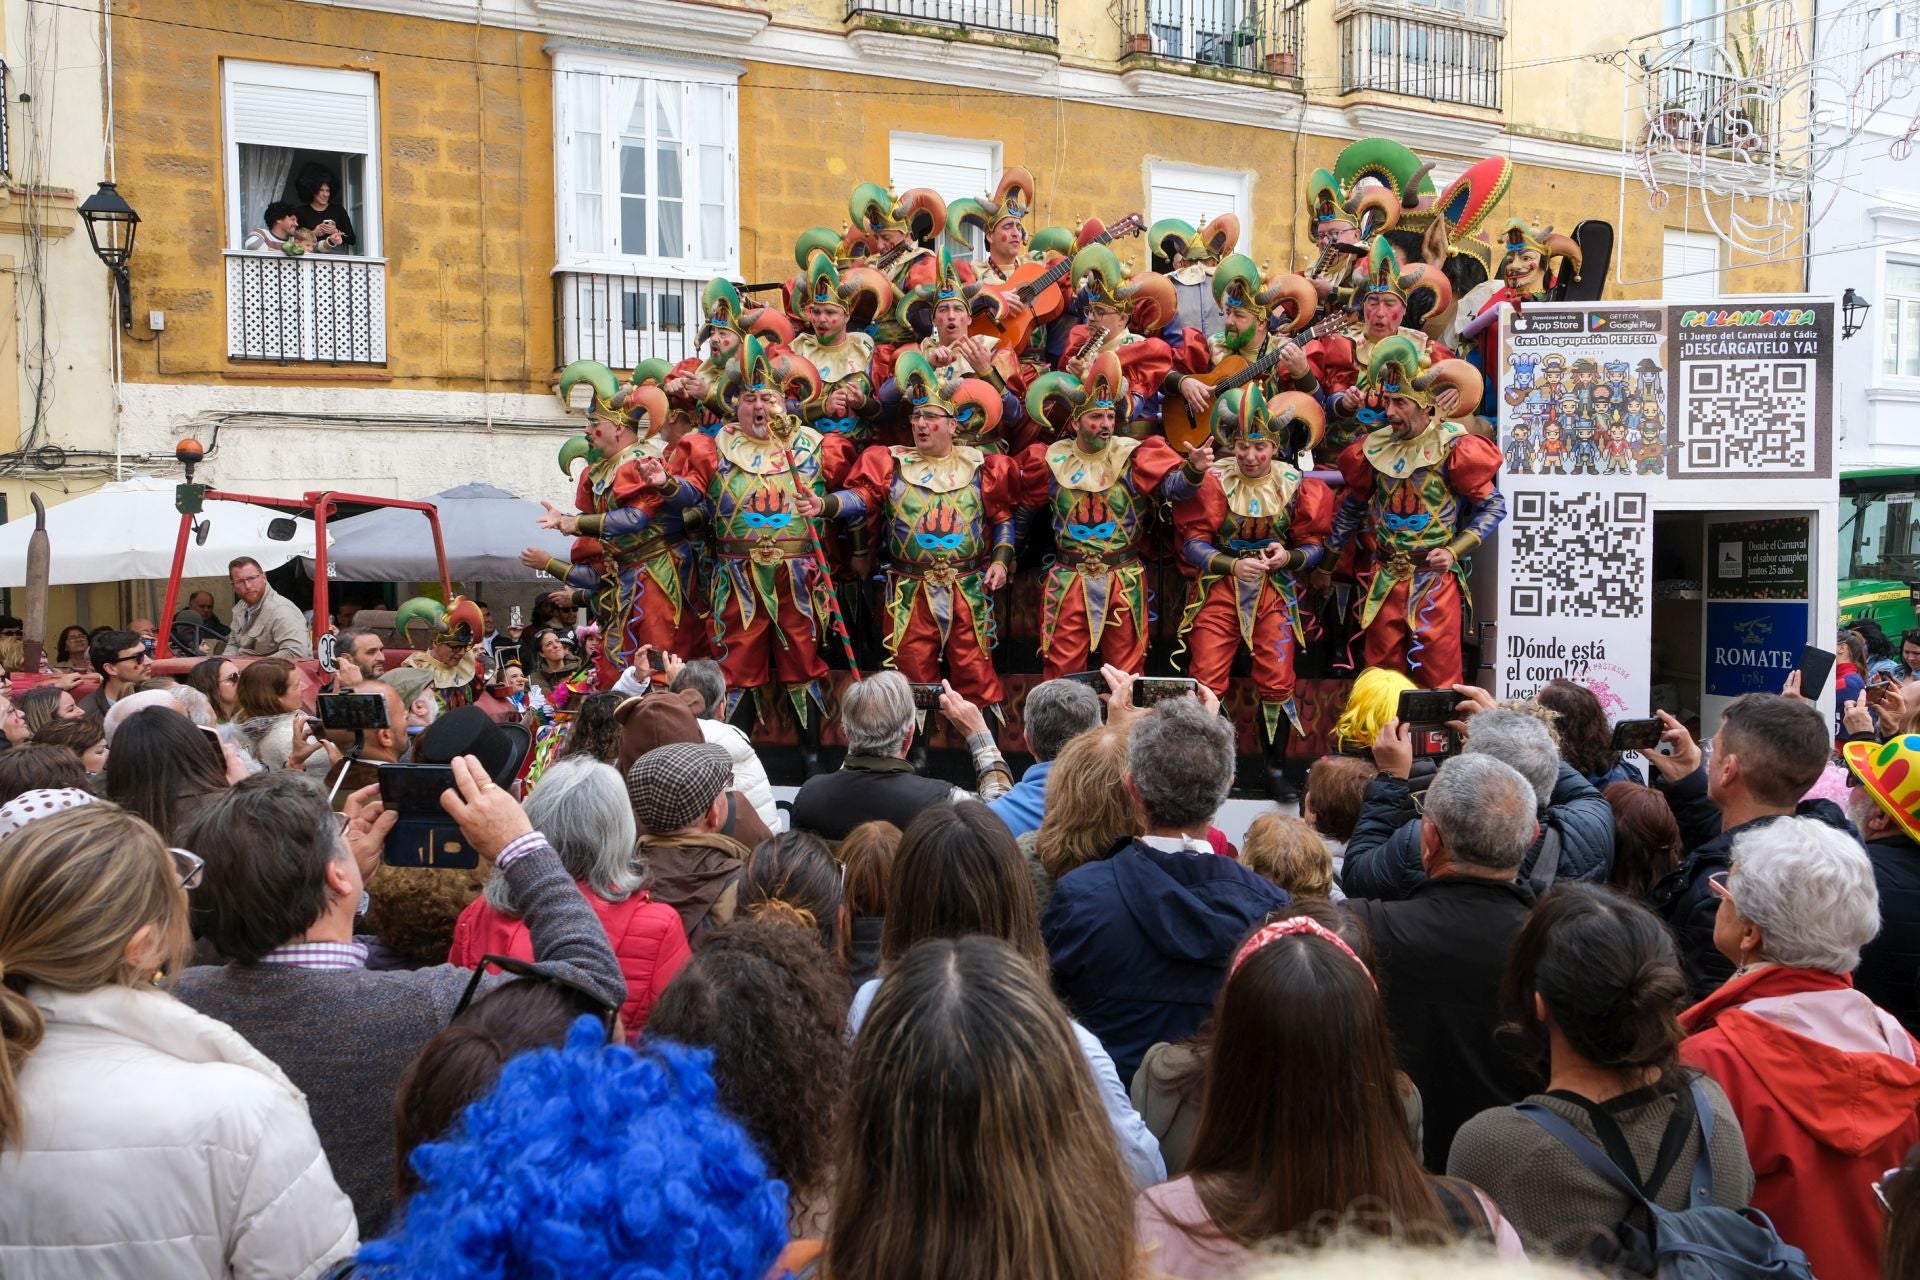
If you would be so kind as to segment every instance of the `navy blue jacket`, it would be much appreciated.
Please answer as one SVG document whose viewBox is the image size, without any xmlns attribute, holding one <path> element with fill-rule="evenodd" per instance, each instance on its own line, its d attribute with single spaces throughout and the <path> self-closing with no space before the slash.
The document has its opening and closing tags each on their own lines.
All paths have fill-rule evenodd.
<svg viewBox="0 0 1920 1280">
<path fill-rule="evenodd" d="M 1426 879 L 1420 851 L 1420 820 L 1414 811 L 1411 786 L 1407 781 L 1383 774 L 1368 785 L 1354 832 L 1345 849 L 1340 888 L 1349 897 L 1392 901 L 1407 899 Z M 1605 884 L 1611 870 L 1614 851 L 1614 822 L 1611 808 L 1590 781 L 1563 761 L 1546 807 L 1539 815 L 1543 833 L 1548 827 L 1559 831 L 1562 847 L 1554 881 L 1579 880 Z M 1536 837 L 1524 860 L 1518 878 L 1522 885 L 1530 880 L 1542 837 Z"/>
<path fill-rule="evenodd" d="M 1739 834 L 1762 826 L 1786 815 L 1764 816 L 1723 832 L 1719 808 L 1708 798 L 1705 766 L 1671 784 L 1656 775 L 1654 786 L 1665 795 L 1679 827 L 1683 845 L 1688 850 L 1679 867 L 1662 879 L 1649 893 L 1649 906 L 1666 919 L 1676 935 L 1692 998 L 1696 1003 L 1714 992 L 1733 974 L 1734 966 L 1714 947 L 1713 930 L 1719 901 L 1707 882 L 1712 873 L 1730 868 L 1732 840 Z M 1792 816 L 1815 818 L 1858 839 L 1858 833 L 1839 806 L 1823 798 L 1800 802 Z"/>
<path fill-rule="evenodd" d="M 1879 934 L 1862 949 L 1860 965 L 1854 974 L 1855 987 L 1895 1017 L 1912 1033 L 1920 1034 L 1920 1000 L 1916 993 L 1916 978 L 1920 978 L 1920 845 L 1898 831 L 1866 846 L 1879 895 L 1881 926 Z"/>
<path fill-rule="evenodd" d="M 1118 843 L 1110 856 L 1071 871 L 1056 883 L 1041 923 L 1055 987 L 1075 1018 L 1102 1042 L 1124 1082 L 1130 1082 L 1145 1053 L 1154 1043 L 1179 1041 L 1206 1022 L 1235 950 L 1256 925 L 1290 900 L 1286 892 L 1227 857 L 1208 852 L 1165 852 L 1130 839 Z"/>
</svg>

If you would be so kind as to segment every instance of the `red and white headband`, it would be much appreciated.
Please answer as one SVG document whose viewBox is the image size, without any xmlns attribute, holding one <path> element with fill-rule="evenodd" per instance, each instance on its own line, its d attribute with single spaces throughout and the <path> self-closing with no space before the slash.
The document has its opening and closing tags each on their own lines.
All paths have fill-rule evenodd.
<svg viewBox="0 0 1920 1280">
<path fill-rule="evenodd" d="M 1267 924 L 1250 936 L 1235 955 L 1229 973 L 1235 972 L 1253 955 L 1278 938 L 1307 933 L 1328 942 L 1358 964 L 1378 991 L 1378 982 L 1350 946 L 1336 933 L 1319 922 L 1304 916 L 1297 916 Z"/>
</svg>

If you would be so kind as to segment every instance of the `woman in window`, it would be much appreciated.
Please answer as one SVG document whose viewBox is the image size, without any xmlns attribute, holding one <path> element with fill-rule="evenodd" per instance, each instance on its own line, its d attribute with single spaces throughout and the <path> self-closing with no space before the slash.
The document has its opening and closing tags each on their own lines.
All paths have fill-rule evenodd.
<svg viewBox="0 0 1920 1280">
<path fill-rule="evenodd" d="M 339 183 L 331 171 L 317 162 L 310 162 L 302 166 L 295 180 L 295 191 L 298 198 L 295 207 L 300 227 L 312 230 L 327 250 L 336 252 L 351 251 L 356 245 L 357 239 L 351 219 L 339 198 Z"/>
</svg>

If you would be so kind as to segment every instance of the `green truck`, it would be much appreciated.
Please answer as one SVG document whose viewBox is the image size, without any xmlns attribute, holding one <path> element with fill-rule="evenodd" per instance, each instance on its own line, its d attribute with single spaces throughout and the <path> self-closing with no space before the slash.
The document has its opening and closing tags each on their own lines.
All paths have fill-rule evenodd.
<svg viewBox="0 0 1920 1280">
<path fill-rule="evenodd" d="M 1875 468 L 1844 472 L 1841 478 L 1839 620 L 1842 627 L 1864 618 L 1874 618 L 1897 646 L 1902 633 L 1920 624 L 1920 468 Z"/>
</svg>

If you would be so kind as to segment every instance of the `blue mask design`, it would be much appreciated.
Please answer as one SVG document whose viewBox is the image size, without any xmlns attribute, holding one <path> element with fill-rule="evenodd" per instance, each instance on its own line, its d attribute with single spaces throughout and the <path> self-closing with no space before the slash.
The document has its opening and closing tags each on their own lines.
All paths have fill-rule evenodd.
<svg viewBox="0 0 1920 1280">
<path fill-rule="evenodd" d="M 1383 410 L 1372 408 L 1361 408 L 1355 412 L 1356 421 L 1366 425 L 1373 426 L 1385 421 L 1385 414 Z"/>
<path fill-rule="evenodd" d="M 786 527 L 792 520 L 792 512 L 782 511 L 770 513 L 742 512 L 743 518 L 749 527 L 757 529 L 778 530 Z"/>
<path fill-rule="evenodd" d="M 1275 539 L 1268 538 L 1264 539 L 1231 539 L 1228 544 L 1230 550 L 1239 553 L 1258 551 L 1273 545 Z"/>
<path fill-rule="evenodd" d="M 958 551 L 965 541 L 965 534 L 960 532 L 945 534 L 934 534 L 926 532 L 920 532 L 915 535 L 917 542 L 922 548 L 935 551 Z"/>
<path fill-rule="evenodd" d="M 813 424 L 815 428 L 823 433 L 844 435 L 854 433 L 857 419 L 853 416 L 834 418 L 820 418 Z"/>
<path fill-rule="evenodd" d="M 1430 513 L 1421 512 L 1403 516 L 1390 513 L 1383 515 L 1383 522 L 1389 532 L 1420 532 L 1428 526 L 1431 518 Z"/>
<path fill-rule="evenodd" d="M 1103 541 L 1112 537 L 1117 527 L 1117 521 L 1109 520 L 1093 526 L 1077 523 L 1069 523 L 1068 532 L 1073 539 L 1080 541 Z"/>
</svg>

